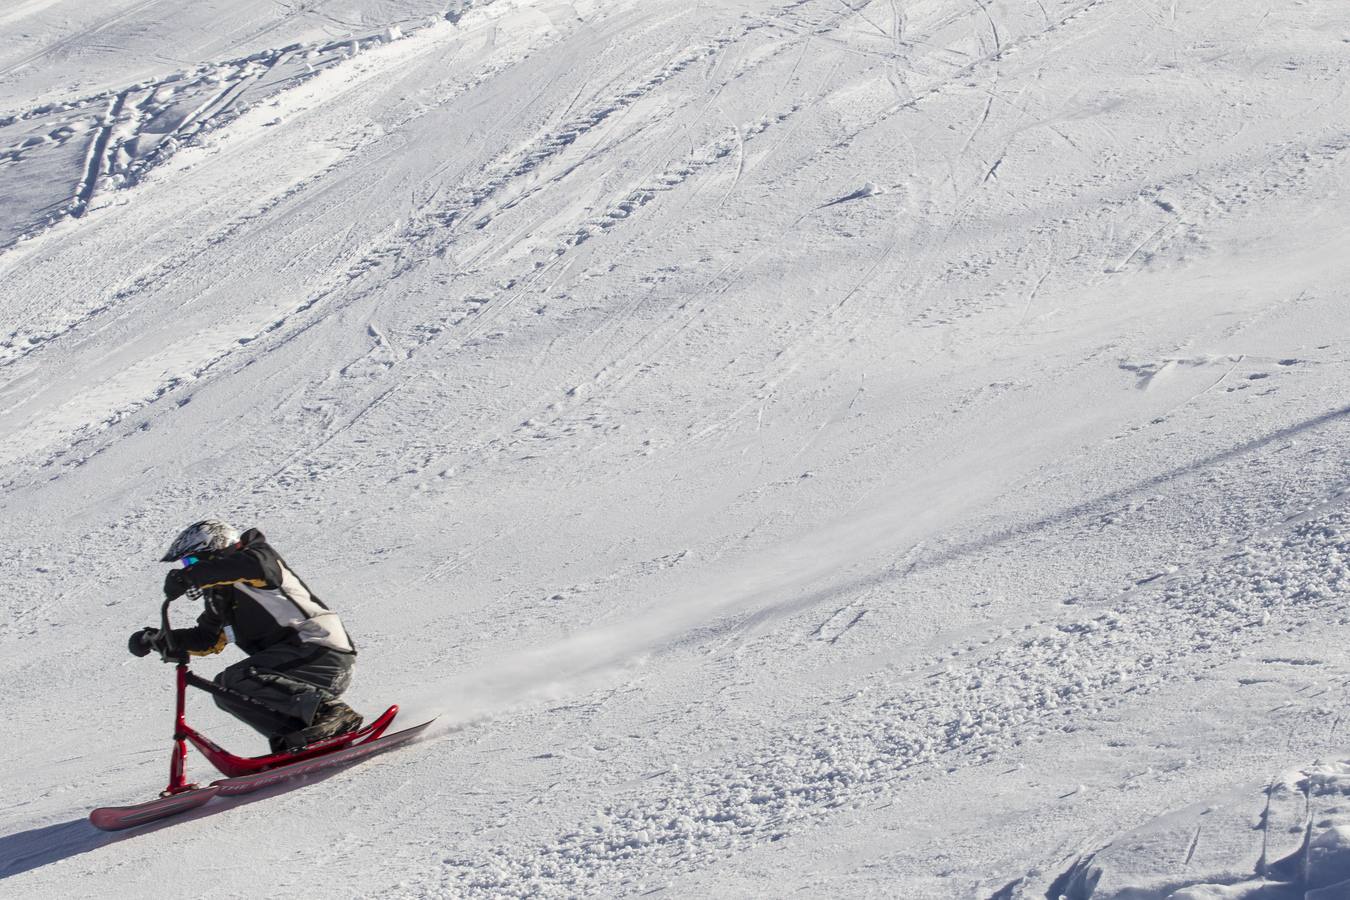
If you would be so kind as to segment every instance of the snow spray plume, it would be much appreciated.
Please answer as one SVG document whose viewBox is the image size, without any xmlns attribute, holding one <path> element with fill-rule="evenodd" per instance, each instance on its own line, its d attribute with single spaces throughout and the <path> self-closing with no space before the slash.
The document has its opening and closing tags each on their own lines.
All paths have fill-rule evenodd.
<svg viewBox="0 0 1350 900">
<path fill-rule="evenodd" d="M 584 693 L 612 683 L 617 673 L 642 665 L 650 655 L 675 648 L 695 638 L 700 641 L 741 637 L 844 593 L 852 593 L 902 578 L 910 570 L 909 554 L 921 536 L 960 519 L 980 492 L 952 490 L 952 485 L 932 478 L 878 509 L 823 528 L 778 546 L 727 562 L 735 571 L 694 573 L 700 582 L 648 603 L 642 611 L 624 621 L 565 636 L 547 646 L 487 655 L 472 671 L 443 682 L 399 688 L 411 708 L 437 712 L 442 718 L 426 737 L 439 736 L 512 709 Z"/>
</svg>

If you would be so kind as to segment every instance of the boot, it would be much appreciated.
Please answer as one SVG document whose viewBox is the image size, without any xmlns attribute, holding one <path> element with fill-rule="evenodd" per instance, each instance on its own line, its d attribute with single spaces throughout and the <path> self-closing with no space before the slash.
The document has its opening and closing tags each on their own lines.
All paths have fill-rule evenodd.
<svg viewBox="0 0 1350 900">
<path fill-rule="evenodd" d="M 313 722 L 310 726 L 274 739 L 285 750 L 295 751 L 317 741 L 351 732 L 359 729 L 363 721 L 363 717 L 341 701 L 327 701 L 319 707 Z"/>
</svg>

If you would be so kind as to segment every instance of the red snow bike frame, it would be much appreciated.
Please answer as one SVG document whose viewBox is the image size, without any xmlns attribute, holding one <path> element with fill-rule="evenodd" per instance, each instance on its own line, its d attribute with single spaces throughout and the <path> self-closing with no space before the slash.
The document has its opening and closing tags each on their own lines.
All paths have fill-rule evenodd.
<svg viewBox="0 0 1350 900">
<path fill-rule="evenodd" d="M 160 794 L 165 797 L 196 789 L 198 785 L 187 782 L 185 776 L 187 743 L 191 742 L 226 778 L 248 775 L 325 755 L 351 745 L 372 741 L 380 737 L 392 722 L 398 711 L 397 705 L 391 706 L 370 724 L 361 729 L 312 743 L 298 750 L 253 757 L 243 757 L 230 753 L 190 726 L 186 720 L 186 695 L 189 684 L 214 695 L 224 696 L 255 706 L 275 717 L 279 725 L 294 724 L 292 720 L 251 697 L 228 689 L 192 673 L 188 666 L 188 653 L 173 646 L 172 632 L 169 625 L 168 611 L 171 600 L 166 600 L 162 606 L 161 619 L 167 647 L 160 653 L 165 662 L 176 662 L 176 701 L 175 722 L 168 787 Z"/>
</svg>

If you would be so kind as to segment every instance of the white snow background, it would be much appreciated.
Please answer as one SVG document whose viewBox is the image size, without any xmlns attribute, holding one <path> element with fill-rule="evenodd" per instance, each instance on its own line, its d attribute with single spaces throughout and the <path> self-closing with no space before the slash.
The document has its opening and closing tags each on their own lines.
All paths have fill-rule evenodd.
<svg viewBox="0 0 1350 900">
<path fill-rule="evenodd" d="M 308 0 L 6 0 L 0 10 L 0 889 L 5 897 L 842 897 L 1109 900 L 1350 899 L 1350 17 L 1344 0 Z M 166 542 L 186 523 L 211 514 L 263 529 L 301 575 L 345 618 L 362 651 L 349 701 L 368 715 L 398 701 L 406 722 L 441 713 L 431 737 L 358 766 L 127 833 L 96 832 L 89 808 L 151 799 L 167 779 L 172 670 L 125 653 L 127 634 L 155 620 Z M 261 740 L 194 695 L 189 718 L 229 748 L 258 753 Z M 232 651 L 197 664 L 207 674 L 240 657 Z"/>
</svg>

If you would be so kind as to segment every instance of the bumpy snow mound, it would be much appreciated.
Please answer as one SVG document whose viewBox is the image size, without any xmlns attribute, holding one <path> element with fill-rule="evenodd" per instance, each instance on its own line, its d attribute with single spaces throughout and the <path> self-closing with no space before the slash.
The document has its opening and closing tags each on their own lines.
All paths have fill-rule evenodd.
<svg viewBox="0 0 1350 900">
<path fill-rule="evenodd" d="M 1119 837 L 1102 849 L 1079 860 L 1052 884 L 1047 895 L 1068 900 L 1337 900 L 1350 896 L 1350 762 L 1322 763 L 1277 777 L 1263 792 L 1237 790 L 1207 802 L 1193 804 Z"/>
</svg>

